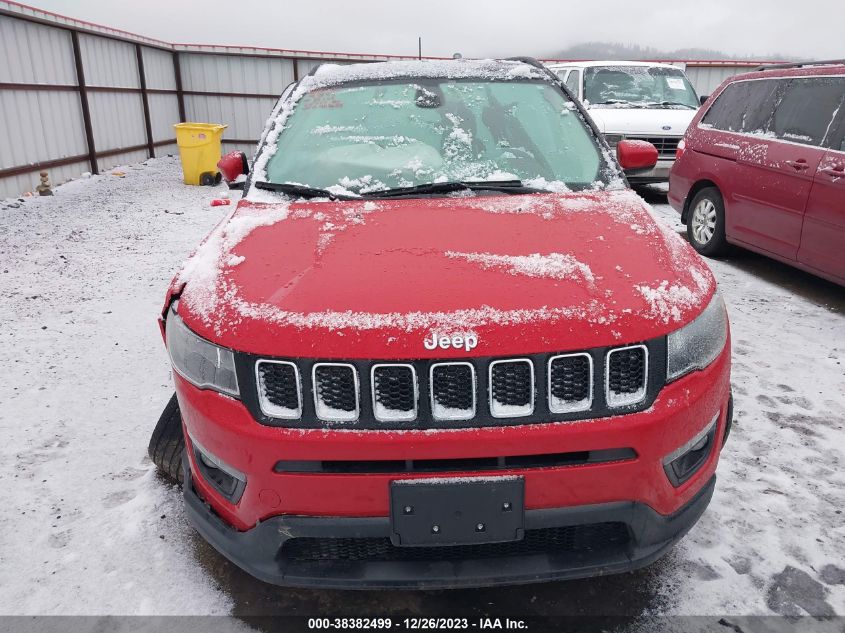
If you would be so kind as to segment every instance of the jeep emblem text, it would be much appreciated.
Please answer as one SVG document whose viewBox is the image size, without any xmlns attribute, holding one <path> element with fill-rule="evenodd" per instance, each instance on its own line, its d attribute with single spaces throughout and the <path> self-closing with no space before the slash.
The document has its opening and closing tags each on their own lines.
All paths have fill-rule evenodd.
<svg viewBox="0 0 845 633">
<path fill-rule="evenodd" d="M 424 339 L 424 345 L 426 349 L 433 350 L 439 347 L 442 349 L 456 348 L 454 349 L 462 348 L 469 352 L 477 346 L 478 342 L 477 336 L 473 334 L 459 335 L 439 335 L 435 332 L 431 332 L 430 338 Z"/>
</svg>

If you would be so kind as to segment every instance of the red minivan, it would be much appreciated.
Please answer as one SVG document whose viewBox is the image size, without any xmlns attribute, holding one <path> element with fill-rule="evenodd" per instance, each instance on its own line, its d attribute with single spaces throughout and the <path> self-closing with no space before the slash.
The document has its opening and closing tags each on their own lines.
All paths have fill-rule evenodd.
<svg viewBox="0 0 845 633">
<path fill-rule="evenodd" d="M 514 60 L 446 60 L 320 66 L 285 91 L 271 115 L 237 206 L 206 239 L 174 280 L 159 318 L 173 366 L 176 395 L 150 442 L 153 459 L 166 471 L 182 462 L 187 515 L 202 535 L 227 557 L 260 579 L 279 584 L 330 587 L 451 587 L 533 582 L 623 571 L 650 563 L 667 551 L 701 516 L 714 490 L 716 465 L 731 422 L 730 345 L 726 310 L 709 268 L 684 240 L 655 221 L 643 200 L 627 187 L 622 167 L 650 169 L 658 154 L 649 143 L 622 140 L 613 154 L 576 99 L 541 64 Z M 220 161 L 228 182 L 239 182 L 248 167 L 241 153 Z"/>
<path fill-rule="evenodd" d="M 725 251 L 728 242 L 759 252 L 840 284 L 845 284 L 845 61 L 774 66 L 730 78 L 721 85 L 691 123 L 681 144 L 670 177 L 669 201 L 682 215 L 691 244 L 700 253 L 713 257 Z"/>
</svg>

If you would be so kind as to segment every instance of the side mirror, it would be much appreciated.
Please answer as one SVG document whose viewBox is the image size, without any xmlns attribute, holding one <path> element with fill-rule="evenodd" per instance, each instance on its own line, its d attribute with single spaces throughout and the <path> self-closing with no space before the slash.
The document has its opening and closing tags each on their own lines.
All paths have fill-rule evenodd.
<svg viewBox="0 0 845 633">
<path fill-rule="evenodd" d="M 629 171 L 638 171 L 651 169 L 656 165 L 658 158 L 658 152 L 655 146 L 649 142 L 637 140 L 626 140 L 620 140 L 616 147 L 617 157 L 619 163 L 624 170 Z"/>
<path fill-rule="evenodd" d="M 700 105 L 704 105 L 707 100 L 709 99 L 710 95 L 700 95 L 699 98 Z"/>
<path fill-rule="evenodd" d="M 249 165 L 245 154 L 241 151 L 233 151 L 223 156 L 218 162 L 217 166 L 229 186 L 230 189 L 243 189 L 246 177 L 249 173 Z"/>
</svg>

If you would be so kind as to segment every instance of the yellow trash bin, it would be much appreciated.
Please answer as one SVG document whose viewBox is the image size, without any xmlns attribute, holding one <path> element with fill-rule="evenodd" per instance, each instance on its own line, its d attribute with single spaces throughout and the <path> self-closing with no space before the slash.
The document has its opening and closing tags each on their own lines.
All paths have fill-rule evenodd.
<svg viewBox="0 0 845 633">
<path fill-rule="evenodd" d="M 223 133 L 227 126 L 223 124 L 197 123 L 187 122 L 174 125 L 183 172 L 183 179 L 185 184 L 194 185 L 213 185 L 220 181 L 220 175 L 217 164 L 221 157 L 221 141 Z"/>
</svg>

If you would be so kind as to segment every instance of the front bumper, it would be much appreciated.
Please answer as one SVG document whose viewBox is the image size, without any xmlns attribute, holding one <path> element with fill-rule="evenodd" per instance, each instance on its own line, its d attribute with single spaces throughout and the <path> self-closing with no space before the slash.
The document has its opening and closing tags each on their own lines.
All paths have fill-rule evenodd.
<svg viewBox="0 0 845 633">
<path fill-rule="evenodd" d="M 347 552 L 372 544 L 382 552 L 389 551 L 390 519 L 386 517 L 330 517 L 274 516 L 246 531 L 239 531 L 226 524 L 196 493 L 186 458 L 184 492 L 188 517 L 202 536 L 227 558 L 250 574 L 268 583 L 287 586 L 359 589 L 425 589 L 471 587 L 542 582 L 624 572 L 646 566 L 660 557 L 694 525 L 708 505 L 715 487 L 715 474 L 681 509 L 669 516 L 660 515 L 643 503 L 627 501 L 563 508 L 528 510 L 525 515 L 526 538 L 535 530 L 576 526 L 623 524 L 628 536 L 624 541 L 612 541 L 601 547 L 566 551 L 527 551 L 521 555 L 505 550 L 475 546 L 462 558 L 412 555 L 389 556 L 364 559 L 350 555 L 340 559 L 305 560 L 288 554 L 285 545 L 301 539 L 321 543 L 327 548 L 332 540 L 343 539 Z M 440 550 L 444 548 L 393 548 L 397 550 Z"/>
<path fill-rule="evenodd" d="M 662 460 L 701 431 L 718 414 L 719 437 L 725 428 L 730 390 L 730 345 L 706 370 L 694 372 L 664 387 L 649 409 L 637 413 L 570 422 L 418 432 L 392 431 L 354 431 L 271 427 L 258 424 L 240 401 L 192 386 L 176 374 L 174 379 L 189 448 L 193 439 L 219 459 L 246 476 L 246 487 L 236 503 L 230 502 L 199 476 L 194 482 L 198 493 L 226 523 L 243 532 L 277 515 L 352 517 L 389 517 L 389 482 L 401 477 L 395 472 L 279 472 L 275 467 L 280 460 L 303 461 L 335 460 L 359 462 L 402 460 L 428 460 L 455 465 L 453 461 L 629 448 L 635 454 L 629 459 L 577 465 L 527 468 L 516 466 L 503 470 L 468 470 L 459 466 L 420 474 L 404 473 L 401 478 L 420 476 L 481 476 L 516 475 L 525 478 L 525 510 L 571 507 L 622 501 L 641 502 L 662 515 L 670 515 L 686 504 L 715 472 L 719 451 L 715 451 L 692 479 L 675 488 L 666 476 Z M 194 474 L 198 470 L 194 455 L 188 454 Z"/>
<path fill-rule="evenodd" d="M 638 171 L 630 173 L 626 172 L 626 176 L 630 184 L 643 184 L 664 182 L 668 182 L 670 173 L 675 160 L 671 159 L 659 159 L 654 168 L 646 171 Z"/>
</svg>

